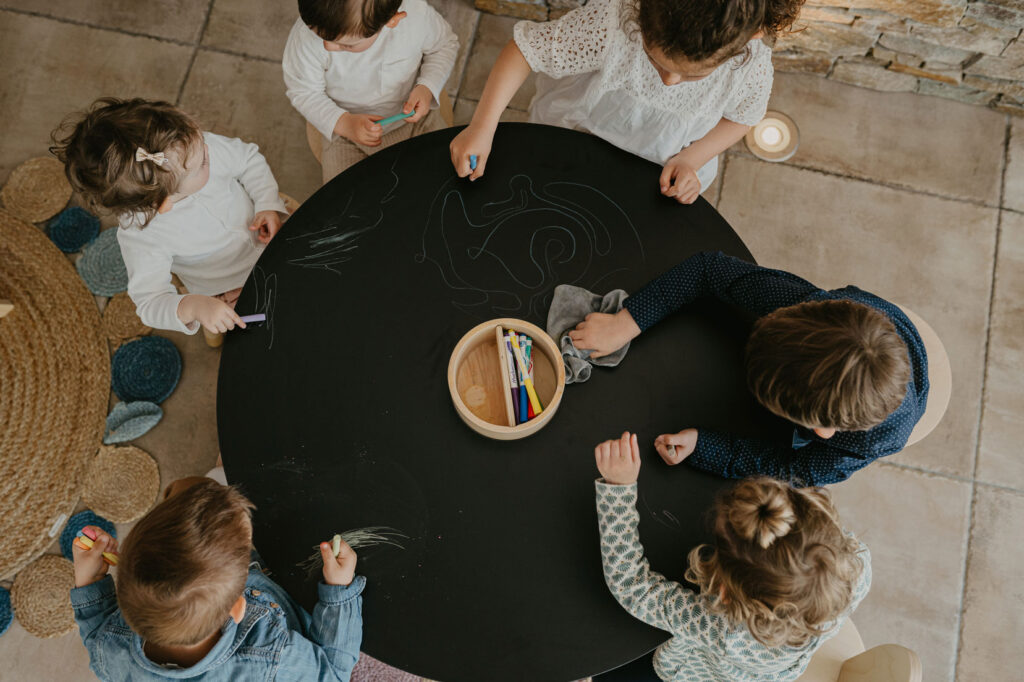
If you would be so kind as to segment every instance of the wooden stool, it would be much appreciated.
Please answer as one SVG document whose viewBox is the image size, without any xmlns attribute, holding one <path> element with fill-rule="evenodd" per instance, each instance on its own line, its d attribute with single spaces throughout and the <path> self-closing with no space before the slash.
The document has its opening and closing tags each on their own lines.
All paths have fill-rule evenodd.
<svg viewBox="0 0 1024 682">
<path fill-rule="evenodd" d="M 204 338 L 208 346 L 212 348 L 217 348 L 223 345 L 223 334 L 209 331 L 204 326 L 202 330 Z M 294 198 L 280 191 L 279 196 L 283 202 L 289 215 L 295 212 L 301 204 Z"/>
<path fill-rule="evenodd" d="M 312 152 L 318 163 L 321 163 L 323 138 L 321 134 L 312 124 L 307 121 L 306 128 L 306 132 L 307 142 Z M 454 124 L 453 105 L 446 90 L 442 90 L 440 94 L 438 111 L 449 128 Z"/>
<path fill-rule="evenodd" d="M 928 362 L 929 391 L 926 410 L 915 426 L 906 444 L 908 446 L 917 443 L 930 433 L 940 422 L 949 404 L 952 388 L 952 377 L 950 361 L 943 344 L 933 328 L 918 315 L 904 306 L 896 304 L 915 326 L 924 344 Z"/>
<path fill-rule="evenodd" d="M 796 682 L 921 682 L 922 670 L 920 660 L 916 653 L 904 647 L 893 644 L 881 645 L 866 651 L 862 640 L 852 620 L 847 620 L 840 630 L 814 653 L 808 667 Z"/>
</svg>

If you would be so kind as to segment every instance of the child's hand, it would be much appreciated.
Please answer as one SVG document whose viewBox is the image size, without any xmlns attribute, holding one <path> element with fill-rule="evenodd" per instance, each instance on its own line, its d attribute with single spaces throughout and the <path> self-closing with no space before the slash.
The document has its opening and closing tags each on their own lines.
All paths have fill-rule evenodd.
<svg viewBox="0 0 1024 682">
<path fill-rule="evenodd" d="M 258 232 L 257 238 L 261 243 L 268 244 L 282 227 L 283 222 L 288 216 L 273 210 L 266 210 L 258 213 L 254 216 L 252 224 L 249 226 L 249 230 Z"/>
<path fill-rule="evenodd" d="M 692 204 L 700 194 L 701 186 L 695 169 L 684 160 L 681 153 L 672 157 L 665 165 L 660 178 L 660 187 L 662 195 L 675 198 L 679 203 Z"/>
<path fill-rule="evenodd" d="M 230 305 L 216 298 L 208 296 L 191 294 L 185 296 L 179 304 L 177 313 L 180 320 L 187 325 L 194 321 L 198 322 L 209 331 L 213 333 L 222 333 L 234 328 L 236 325 L 245 329 L 246 325 Z"/>
<path fill-rule="evenodd" d="M 323 579 L 326 584 L 347 586 L 354 580 L 357 556 L 354 551 L 343 539 L 340 544 L 340 550 L 336 558 L 333 554 L 331 543 L 322 541 L 320 548 L 323 561 Z"/>
<path fill-rule="evenodd" d="M 352 141 L 365 146 L 374 147 L 380 145 L 383 128 L 375 122 L 381 120 L 381 116 L 361 114 L 354 114 L 346 112 L 340 116 L 335 128 L 336 133 Z"/>
<path fill-rule="evenodd" d="M 664 434 L 657 437 L 654 442 L 655 447 L 662 459 L 669 465 L 676 465 L 692 454 L 696 446 L 698 438 L 698 429 L 689 428 L 674 434 Z"/>
<path fill-rule="evenodd" d="M 83 549 L 76 543 L 72 544 L 75 586 L 82 587 L 94 583 L 101 579 L 107 574 L 108 566 L 103 557 L 104 552 L 117 553 L 117 540 L 97 526 L 86 526 L 97 535 L 91 549 Z"/>
<path fill-rule="evenodd" d="M 414 123 L 422 119 L 429 113 L 431 105 L 433 101 L 433 93 L 424 85 L 421 84 L 414 87 L 407 100 L 403 106 L 402 113 L 417 112 L 406 120 L 407 123 Z"/>
<path fill-rule="evenodd" d="M 454 138 L 450 144 L 451 159 L 457 175 L 461 177 L 468 177 L 472 181 L 477 179 L 483 175 L 493 140 L 494 130 L 488 130 L 471 124 Z M 477 156 L 477 164 L 475 169 L 471 168 L 470 155 Z"/>
<path fill-rule="evenodd" d="M 590 313 L 568 334 L 576 347 L 582 350 L 592 350 L 591 358 L 596 359 L 609 354 L 621 348 L 642 332 L 627 309 L 624 308 L 615 314 L 597 313 Z"/>
<path fill-rule="evenodd" d="M 595 447 L 595 457 L 598 469 L 606 483 L 613 485 L 631 485 L 637 481 L 641 463 L 640 459 L 637 436 L 628 432 L 623 433 L 620 439 L 606 441 Z"/>
</svg>

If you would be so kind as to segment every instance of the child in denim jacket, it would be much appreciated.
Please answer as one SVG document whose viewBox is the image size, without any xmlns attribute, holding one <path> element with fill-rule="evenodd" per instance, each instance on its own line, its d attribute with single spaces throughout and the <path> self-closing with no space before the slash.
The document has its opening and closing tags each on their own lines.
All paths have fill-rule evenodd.
<svg viewBox="0 0 1024 682">
<path fill-rule="evenodd" d="M 97 537 L 91 549 L 74 548 L 75 587 L 70 591 L 74 614 L 94 672 L 102 680 L 161 680 L 200 677 L 204 680 L 270 679 L 279 680 L 348 680 L 359 655 L 362 628 L 361 595 L 366 578 L 355 575 L 356 555 L 344 542 L 336 558 L 329 543 L 322 543 L 323 581 L 318 585 L 319 601 L 311 617 L 251 561 L 251 503 L 235 489 L 205 478 L 176 480 L 164 501 L 137 523 L 121 547 L 116 588 L 102 553 L 117 552 L 117 541 L 95 526 L 88 529 Z"/>
</svg>

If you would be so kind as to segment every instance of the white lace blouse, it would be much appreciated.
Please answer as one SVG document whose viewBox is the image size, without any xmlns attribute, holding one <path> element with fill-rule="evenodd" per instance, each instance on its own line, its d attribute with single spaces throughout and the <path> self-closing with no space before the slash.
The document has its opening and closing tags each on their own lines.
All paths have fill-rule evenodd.
<svg viewBox="0 0 1024 682">
<path fill-rule="evenodd" d="M 542 23 L 522 21 L 514 26 L 514 40 L 533 71 L 538 72 L 537 93 L 530 104 L 530 121 L 587 131 L 635 154 L 660 164 L 705 135 L 723 118 L 745 125 L 755 125 L 765 115 L 773 78 L 770 48 L 757 39 L 749 43 L 749 57 L 739 56 L 725 62 L 704 79 L 665 86 L 644 51 L 638 29 L 633 35 L 624 28 L 624 0 L 594 0 L 554 21 Z M 711 183 L 717 172 L 717 157 L 697 171 L 703 190 Z"/>
</svg>

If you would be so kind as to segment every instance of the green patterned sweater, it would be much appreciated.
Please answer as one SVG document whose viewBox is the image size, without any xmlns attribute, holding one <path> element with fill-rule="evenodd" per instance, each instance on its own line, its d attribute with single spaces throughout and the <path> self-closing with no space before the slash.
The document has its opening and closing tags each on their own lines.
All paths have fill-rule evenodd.
<svg viewBox="0 0 1024 682">
<path fill-rule="evenodd" d="M 754 638 L 744 624 L 733 624 L 723 615 L 711 611 L 709 597 L 698 594 L 650 569 L 638 536 L 637 485 L 609 485 L 598 479 L 596 489 L 603 567 L 606 582 L 616 600 L 633 616 L 653 626 L 671 633 L 673 637 L 658 648 L 654 656 L 654 669 L 662 679 L 677 682 L 779 682 L 795 680 L 806 668 L 813 653 L 838 630 L 867 593 L 871 582 L 870 555 L 866 546 L 860 544 L 860 557 L 864 567 L 854 588 L 854 597 L 849 609 L 833 623 L 825 635 L 813 638 L 803 648 L 767 647 Z"/>
</svg>

